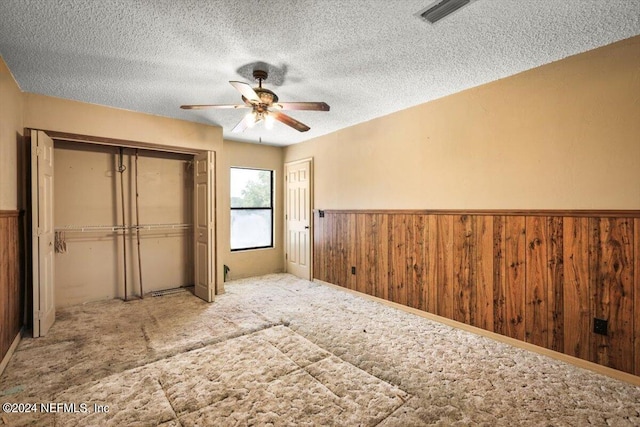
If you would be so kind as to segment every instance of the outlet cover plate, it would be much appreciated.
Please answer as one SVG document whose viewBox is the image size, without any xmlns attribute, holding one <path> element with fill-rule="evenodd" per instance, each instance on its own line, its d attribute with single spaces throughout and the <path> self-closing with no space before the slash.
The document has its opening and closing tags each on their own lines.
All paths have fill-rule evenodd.
<svg viewBox="0 0 640 427">
<path fill-rule="evenodd" d="M 594 318 L 594 325 L 593 332 L 597 334 L 603 335 L 607 335 L 608 325 L 608 321 L 603 319 Z"/>
</svg>

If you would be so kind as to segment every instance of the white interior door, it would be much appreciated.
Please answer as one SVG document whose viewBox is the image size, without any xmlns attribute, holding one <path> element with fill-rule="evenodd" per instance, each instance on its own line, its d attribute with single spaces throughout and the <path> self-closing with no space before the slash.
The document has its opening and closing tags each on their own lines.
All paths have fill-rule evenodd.
<svg viewBox="0 0 640 427">
<path fill-rule="evenodd" d="M 285 164 L 286 205 L 285 222 L 286 241 L 285 254 L 286 271 L 304 279 L 311 280 L 311 207 L 312 159 Z"/>
<path fill-rule="evenodd" d="M 195 156 L 194 180 L 195 184 L 195 216 L 194 221 L 195 239 L 195 295 L 208 302 L 212 302 L 215 297 L 215 253 L 213 249 L 215 244 L 215 211 L 213 205 L 214 198 L 213 193 L 214 189 L 215 153 L 211 151 Z"/>
<path fill-rule="evenodd" d="M 54 281 L 54 247 L 53 200 L 53 140 L 47 136 L 44 132 L 31 130 L 32 194 L 33 278 L 33 337 L 45 336 L 55 320 Z"/>
</svg>

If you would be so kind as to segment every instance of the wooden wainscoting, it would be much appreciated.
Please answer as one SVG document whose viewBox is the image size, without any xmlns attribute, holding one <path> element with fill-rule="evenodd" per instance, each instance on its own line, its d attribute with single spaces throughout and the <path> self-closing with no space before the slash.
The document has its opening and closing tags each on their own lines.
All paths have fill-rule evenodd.
<svg viewBox="0 0 640 427">
<path fill-rule="evenodd" d="M 4 358 L 16 337 L 20 332 L 22 324 L 21 317 L 20 263 L 19 248 L 19 211 L 0 211 L 0 336 L 0 361 Z"/>
<path fill-rule="evenodd" d="M 640 375 L 640 211 L 345 211 L 325 210 L 314 213 L 314 278 L 412 307 L 629 373 Z M 593 318 L 608 320 L 608 336 L 593 333 Z"/>
</svg>

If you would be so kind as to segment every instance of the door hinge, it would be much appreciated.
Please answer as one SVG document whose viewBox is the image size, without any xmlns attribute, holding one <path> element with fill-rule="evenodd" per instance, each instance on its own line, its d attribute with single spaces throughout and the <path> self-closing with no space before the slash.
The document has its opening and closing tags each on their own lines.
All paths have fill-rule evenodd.
<svg viewBox="0 0 640 427">
<path fill-rule="evenodd" d="M 285 254 L 285 260 L 289 259 L 288 258 L 288 254 L 286 252 Z"/>
<path fill-rule="evenodd" d="M 285 215 L 285 220 L 289 219 L 288 218 L 288 216 L 286 213 Z"/>
<path fill-rule="evenodd" d="M 37 314 L 37 318 L 38 320 L 42 320 L 44 317 L 44 312 L 42 311 L 38 311 Z"/>
<path fill-rule="evenodd" d="M 39 146 L 36 149 L 36 156 L 39 157 L 43 154 L 43 148 Z"/>
</svg>

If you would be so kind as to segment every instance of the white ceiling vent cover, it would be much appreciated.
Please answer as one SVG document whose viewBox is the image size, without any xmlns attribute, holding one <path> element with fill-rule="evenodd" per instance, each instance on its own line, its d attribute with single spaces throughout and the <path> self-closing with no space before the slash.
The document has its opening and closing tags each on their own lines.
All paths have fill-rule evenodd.
<svg viewBox="0 0 640 427">
<path fill-rule="evenodd" d="M 443 0 L 434 5 L 427 8 L 426 10 L 418 12 L 418 16 L 427 21 L 433 24 L 438 21 L 456 11 L 471 2 L 471 0 Z"/>
</svg>

